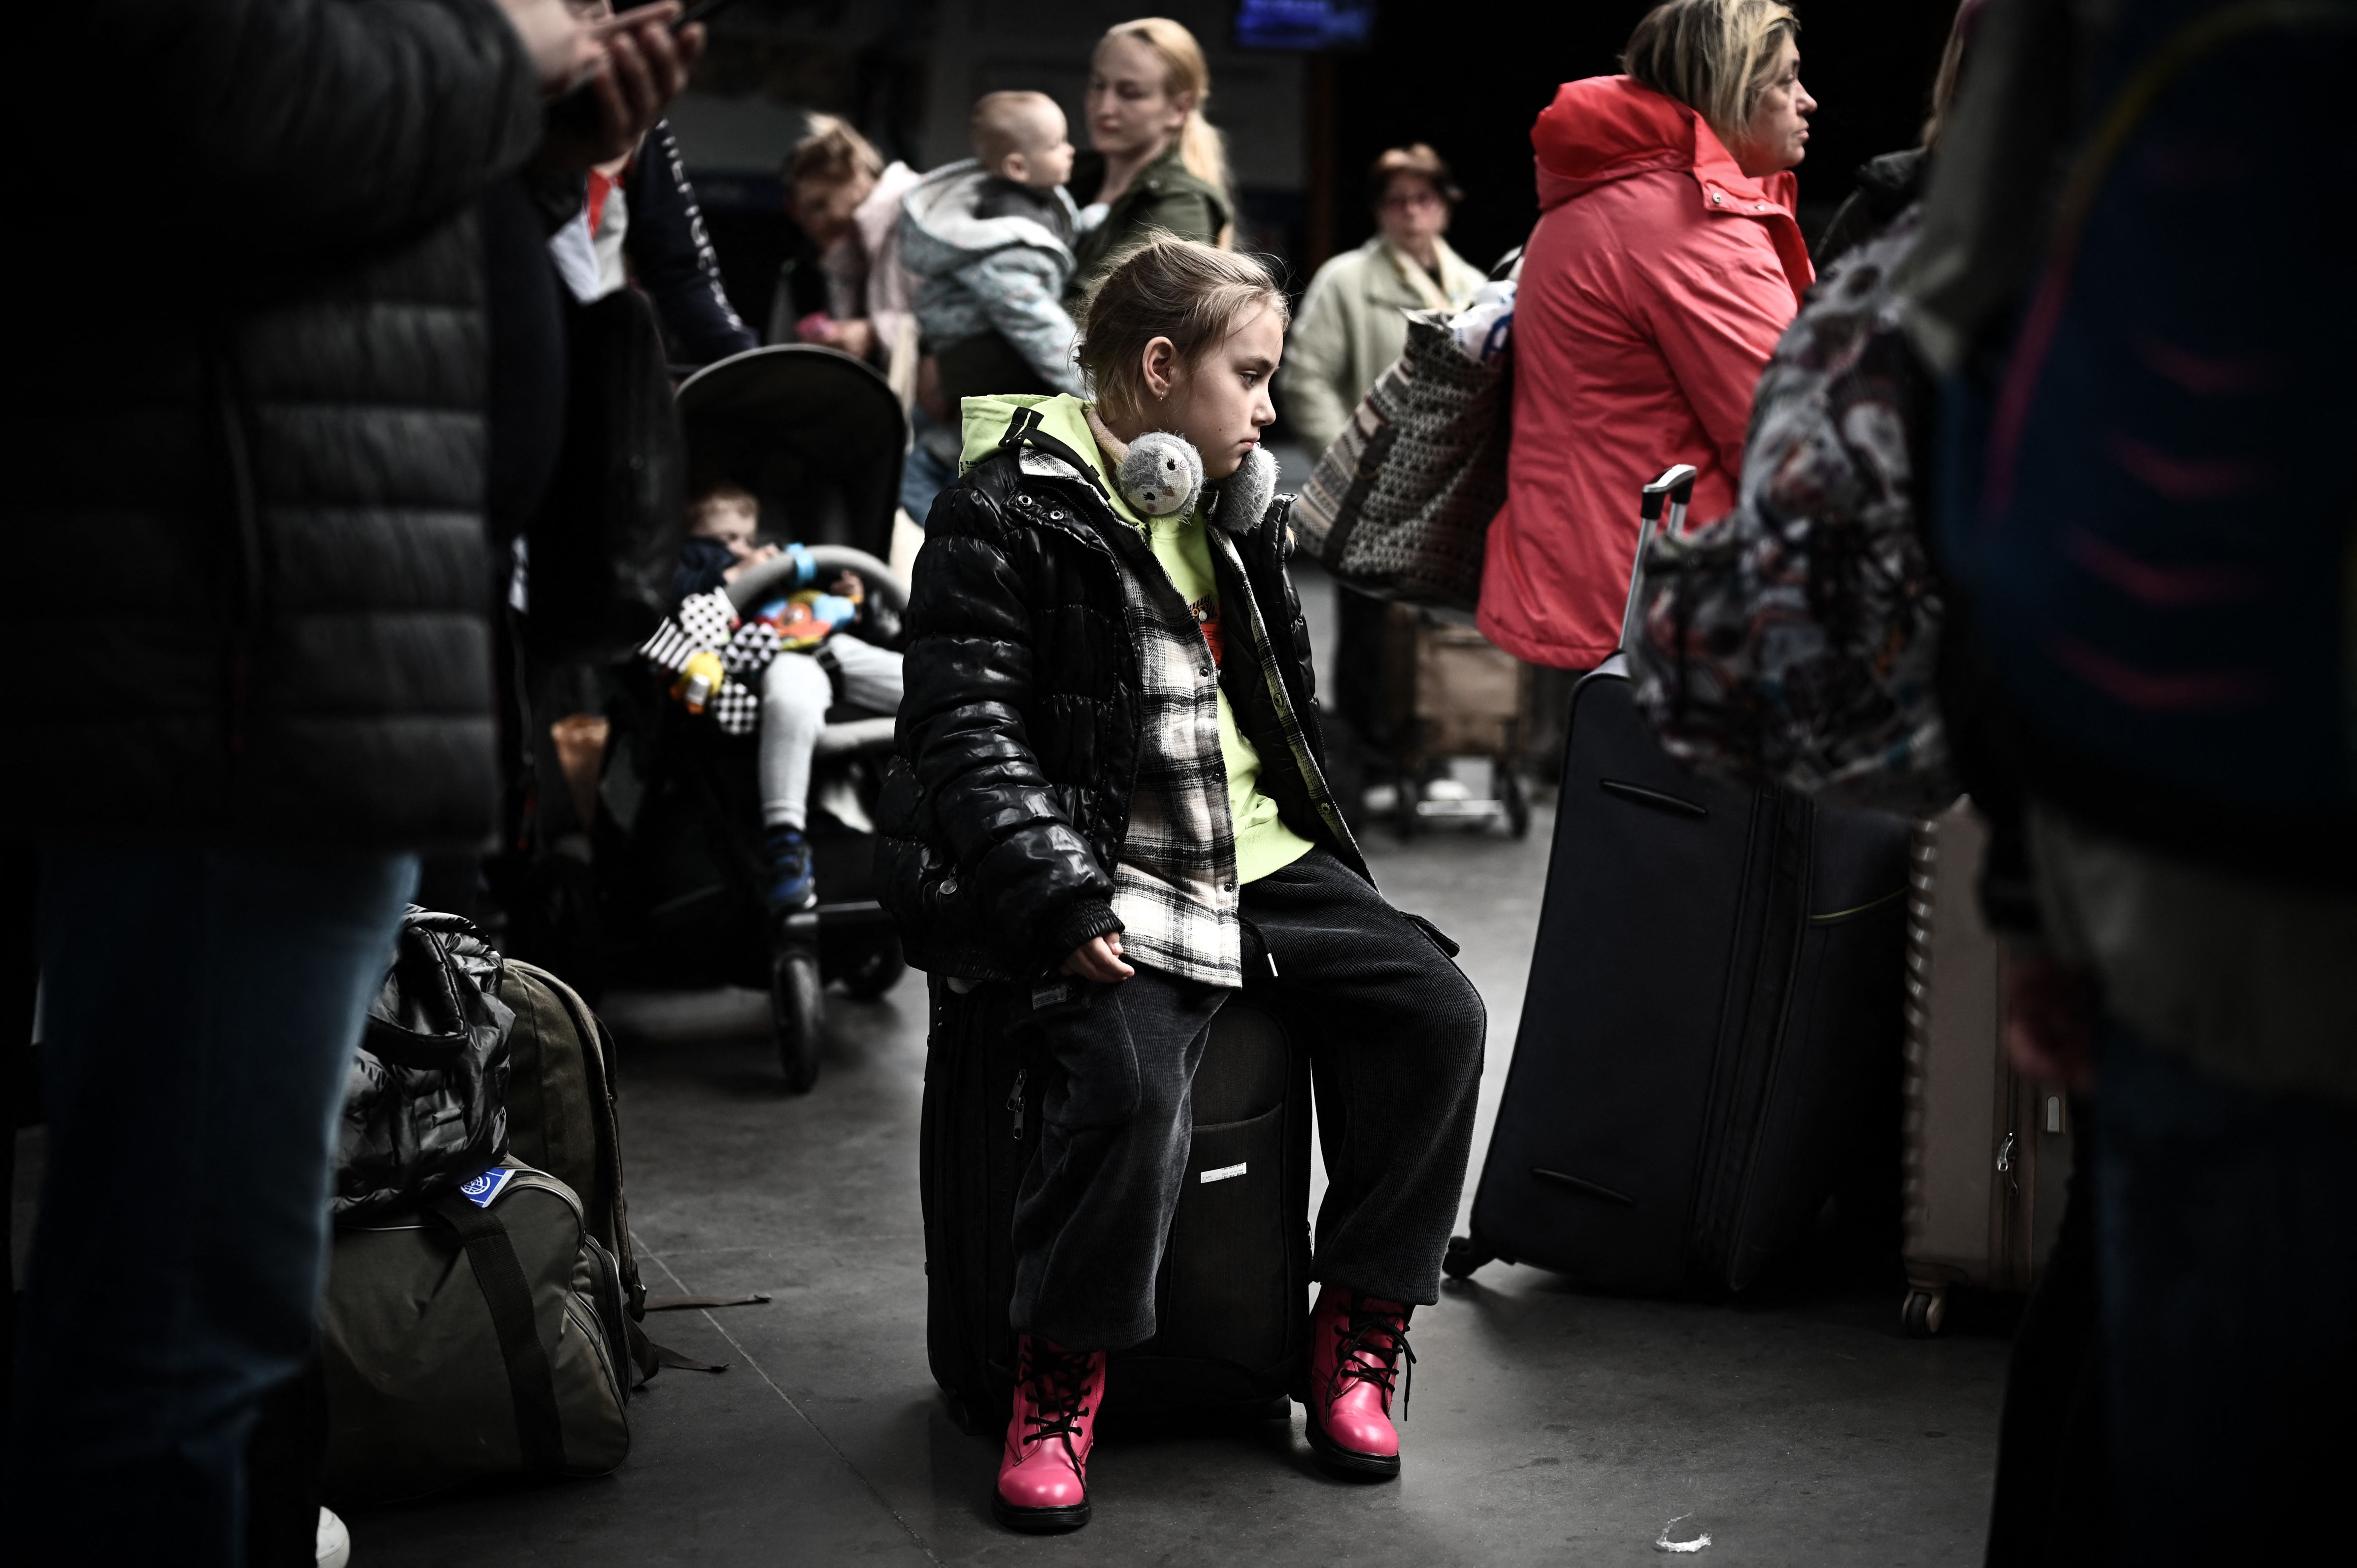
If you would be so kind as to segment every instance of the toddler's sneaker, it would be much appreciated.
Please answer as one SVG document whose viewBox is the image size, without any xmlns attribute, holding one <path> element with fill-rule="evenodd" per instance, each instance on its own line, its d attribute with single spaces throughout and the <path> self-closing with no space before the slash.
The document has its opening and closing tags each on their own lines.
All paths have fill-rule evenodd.
<svg viewBox="0 0 2357 1568">
<path fill-rule="evenodd" d="M 764 847 L 770 871 L 764 898 L 771 913 L 780 915 L 802 913 L 815 908 L 818 902 L 811 848 L 802 829 L 779 824 L 766 829 Z"/>
</svg>

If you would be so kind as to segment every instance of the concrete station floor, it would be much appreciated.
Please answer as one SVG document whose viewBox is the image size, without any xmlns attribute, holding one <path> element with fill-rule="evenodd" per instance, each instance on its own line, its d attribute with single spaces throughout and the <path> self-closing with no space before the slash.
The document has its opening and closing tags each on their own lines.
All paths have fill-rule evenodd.
<svg viewBox="0 0 2357 1568">
<path fill-rule="evenodd" d="M 1958 1308 L 1949 1338 L 1912 1342 L 1900 1334 L 1896 1262 L 1823 1247 L 1730 1303 L 1661 1302 L 1587 1295 L 1539 1270 L 1492 1263 L 1415 1317 L 1415 1368 L 1400 1482 L 1373 1487 L 1329 1480 L 1310 1464 L 1297 1408 L 1289 1423 L 1113 1431 L 1092 1465 L 1096 1521 L 1072 1537 L 1028 1539 L 999 1529 L 987 1511 L 998 1442 L 963 1434 L 942 1411 L 928 1368 L 917 1143 L 927 1014 L 923 976 L 913 973 L 880 1002 L 831 997 L 825 1076 L 806 1098 L 782 1091 L 760 993 L 612 994 L 603 1009 L 619 1036 L 626 1181 L 639 1256 L 651 1294 L 773 1293 L 769 1305 L 653 1315 L 647 1325 L 662 1343 L 729 1369 L 716 1376 L 666 1369 L 630 1403 L 631 1456 L 608 1478 L 463 1494 L 350 1517 L 355 1568 L 507 1568 L 511 1565 L 963 1563 L 1639 1564 L 1707 1533 L 1708 1563 L 1878 1567 L 1980 1563 L 2007 1350 L 2002 1310 Z M 1441 830 L 1405 846 L 1380 829 L 1366 846 L 1387 896 L 1457 936 L 1491 1013 L 1491 1044 L 1466 1213 L 1511 1055 L 1541 896 L 1551 813 L 1542 808 L 1528 843 Z M 21 1253 L 38 1187 L 40 1133 L 19 1138 L 15 1231 Z M 1330 585 L 1300 569 L 1322 674 L 1331 669 Z M 1286 453 L 1289 489 L 1306 465 Z"/>
<path fill-rule="evenodd" d="M 1092 1467 L 1096 1522 L 1070 1538 L 1024 1539 L 996 1527 L 987 1509 L 998 1444 L 961 1434 L 942 1411 L 926 1364 L 917 1143 L 926 1010 L 922 976 L 913 974 L 879 1003 L 832 998 L 825 1077 L 805 1099 L 784 1094 L 768 1043 L 764 999 L 753 993 L 612 995 L 605 1011 L 620 1036 L 627 1185 L 641 1263 L 653 1294 L 774 1294 L 770 1305 L 651 1316 L 657 1338 L 695 1358 L 731 1363 L 723 1375 L 665 1370 L 632 1402 L 633 1452 L 610 1479 L 452 1498 L 352 1518 L 356 1568 L 465 1568 L 476 1564 L 958 1563 L 1639 1563 L 1707 1532 L 1707 1561 L 1760 1564 L 1962 1564 L 1980 1561 L 2007 1343 L 1988 1332 L 1917 1343 L 1900 1336 L 1896 1269 L 1820 1256 L 1727 1304 L 1641 1301 L 1586 1295 L 1538 1270 L 1494 1263 L 1417 1315 L 1404 1479 L 1374 1487 L 1329 1481 L 1311 1466 L 1299 1424 L 1114 1433 Z M 1458 937 L 1492 1020 L 1475 1174 L 1511 1052 L 1542 886 L 1547 813 L 1528 843 L 1439 832 L 1404 847 L 1383 832 L 1369 846 L 1387 894 Z"/>
<path fill-rule="evenodd" d="M 1297 1408 L 1289 1423 L 1113 1431 L 1092 1464 L 1096 1522 L 1069 1538 L 1024 1538 L 1000 1530 L 987 1512 L 998 1443 L 961 1434 L 942 1409 L 928 1369 L 917 1144 L 926 1013 L 923 976 L 913 974 L 878 1003 L 831 997 L 825 1076 L 809 1097 L 785 1095 L 769 1041 L 765 997 L 751 992 L 609 995 L 603 1009 L 620 1037 L 625 1172 L 640 1259 L 652 1294 L 773 1293 L 769 1305 L 651 1316 L 659 1341 L 729 1369 L 716 1376 L 666 1369 L 631 1402 L 632 1454 L 610 1478 L 447 1497 L 350 1518 L 356 1568 L 898 1563 L 1468 1564 L 1639 1564 L 1707 1533 L 1706 1562 L 1769 1565 L 1978 1563 L 2007 1351 L 1998 1311 L 1923 1343 L 1900 1334 L 1900 1278 L 1892 1261 L 1820 1249 L 1731 1303 L 1658 1302 L 1587 1295 L 1537 1270 L 1493 1263 L 1416 1315 L 1404 1479 L 1374 1487 L 1329 1481 L 1310 1464 Z M 1511 1055 L 1540 900 L 1551 814 L 1542 808 L 1529 842 L 1441 831 L 1406 845 L 1379 830 L 1367 847 L 1387 895 L 1457 936 L 1491 1013 L 1491 1048 L 1466 1210 Z M 1300 571 L 1323 671 L 1331 670 L 1330 586 Z M 40 1134 L 20 1139 L 16 1235 L 28 1238 Z"/>
</svg>

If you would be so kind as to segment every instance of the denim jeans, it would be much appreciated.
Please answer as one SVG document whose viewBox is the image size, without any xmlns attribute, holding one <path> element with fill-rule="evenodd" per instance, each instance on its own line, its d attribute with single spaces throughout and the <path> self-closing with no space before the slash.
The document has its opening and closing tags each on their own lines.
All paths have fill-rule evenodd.
<svg viewBox="0 0 2357 1568">
<path fill-rule="evenodd" d="M 313 1341 L 327 1255 L 329 1172 L 342 1089 L 369 1003 L 381 983 L 418 865 L 414 856 L 57 843 L 41 850 L 39 932 L 48 1162 L 17 1338 L 0 1527 L 16 1563 L 167 1563 L 195 1568 L 242 1568 L 243 1457 L 259 1396 L 302 1369 Z"/>
<path fill-rule="evenodd" d="M 1442 1258 L 1462 1191 L 1482 1066 L 1487 1015 L 1480 994 L 1427 936 L 1326 851 L 1318 850 L 1243 889 L 1242 909 L 1278 971 L 1248 960 L 1245 992 L 1308 1034 L 1329 1187 L 1318 1220 L 1314 1277 L 1366 1294 L 1415 1305 L 1437 1302 Z M 1016 1275 L 1010 1318 L 1015 1326 L 1075 1349 L 1125 1349 L 1156 1334 L 1154 1283 L 1183 1185 L 1192 1133 L 1191 1085 L 1226 990 L 1143 968 L 1119 985 L 1092 987 L 1089 1008 L 1043 1026 L 1043 1043 L 1065 1070 L 1045 1102 L 1040 1148 L 1017 1193 L 1014 1224 Z"/>
<path fill-rule="evenodd" d="M 899 504 L 919 529 L 926 527 L 933 502 L 958 477 L 955 462 L 944 462 L 928 445 L 927 435 L 942 427 L 919 407 L 911 412 L 912 446 L 905 462 L 899 494 Z"/>
<path fill-rule="evenodd" d="M 2351 1412 L 2357 1391 L 2357 1111 L 2315 1098 L 2259 1090 L 2219 1079 L 2142 1043 L 2114 1022 L 2100 1054 L 2097 1199 L 2108 1434 L 2121 1534 L 2117 1560 L 2145 1568 L 2260 1561 L 2309 1550 L 2332 1557 L 2339 1529 L 2330 1502 L 2357 1464 Z"/>
</svg>

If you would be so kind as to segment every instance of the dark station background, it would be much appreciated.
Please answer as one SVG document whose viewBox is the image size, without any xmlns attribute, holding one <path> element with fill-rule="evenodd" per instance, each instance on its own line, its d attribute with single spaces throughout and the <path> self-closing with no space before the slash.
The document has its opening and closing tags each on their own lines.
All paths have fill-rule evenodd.
<svg viewBox="0 0 2357 1568">
<path fill-rule="evenodd" d="M 1433 24 L 1442 16 L 1471 13 L 1422 3 L 1384 5 L 1369 51 L 1322 57 L 1310 72 L 1312 96 L 1329 96 L 1329 113 L 1309 115 L 1311 126 L 1331 125 L 1331 144 L 1323 159 L 1332 183 L 1331 248 L 1348 248 L 1374 231 L 1363 195 L 1363 170 L 1386 147 L 1423 140 L 1444 149 L 1467 195 L 1452 227 L 1451 242 L 1468 259 L 1485 266 L 1523 240 L 1537 214 L 1529 128 L 1563 81 L 1618 70 L 1618 52 L 1650 0 L 1507 7 L 1510 18 L 1480 30 L 1478 48 L 1454 44 Z M 1803 226 L 1812 240 L 1852 186 L 1857 166 L 1874 156 L 1917 144 L 1928 111 L 1929 89 L 1955 9 L 1951 0 L 1810 0 L 1801 5 L 1803 81 L 1820 102 L 1807 161 L 1800 172 Z M 1309 225 L 1317 228 L 1318 192 L 1313 188 Z M 1312 231 L 1304 251 L 1310 257 L 1320 250 Z"/>
<path fill-rule="evenodd" d="M 1449 238 L 1465 257 L 1485 267 L 1524 239 L 1537 213 L 1529 127 L 1563 81 L 1618 70 L 1617 54 L 1651 0 L 1491 6 L 1484 9 L 1414 0 L 1382 0 L 1368 48 L 1311 55 L 1302 73 L 1306 189 L 1240 189 L 1241 242 L 1274 255 L 1297 293 L 1320 261 L 1372 234 L 1363 171 L 1383 148 L 1426 140 L 1448 156 L 1466 194 Z M 889 156 L 922 163 L 928 79 L 942 7 L 969 4 L 996 15 L 998 0 L 870 0 L 873 29 L 835 28 L 823 42 L 791 40 L 845 9 L 844 0 L 750 0 L 719 24 L 696 85 L 726 94 L 754 89 L 850 118 Z M 1916 144 L 1927 113 L 1930 85 L 1954 8 L 1953 0 L 1803 0 L 1803 81 L 1819 102 L 1809 157 L 1800 172 L 1803 227 L 1813 241 L 1868 157 Z M 729 175 L 704 186 L 705 207 L 732 297 L 757 331 L 769 317 L 773 289 L 789 287 L 798 315 L 825 305 L 814 251 L 783 214 L 776 177 Z M 1110 22 L 1131 13 L 1097 5 Z"/>
</svg>

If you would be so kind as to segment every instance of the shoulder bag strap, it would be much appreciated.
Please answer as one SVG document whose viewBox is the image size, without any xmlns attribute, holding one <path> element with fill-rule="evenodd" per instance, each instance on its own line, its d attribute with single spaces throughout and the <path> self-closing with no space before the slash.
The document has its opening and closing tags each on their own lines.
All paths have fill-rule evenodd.
<svg viewBox="0 0 2357 1568">
<path fill-rule="evenodd" d="M 463 1244 L 478 1284 L 490 1309 L 508 1376 L 523 1467 L 537 1473 L 560 1474 L 565 1468 L 562 1424 L 550 1361 L 538 1332 L 532 1291 L 504 1225 L 496 1215 L 452 1189 L 432 1199 L 429 1209 L 452 1228 Z"/>
</svg>

